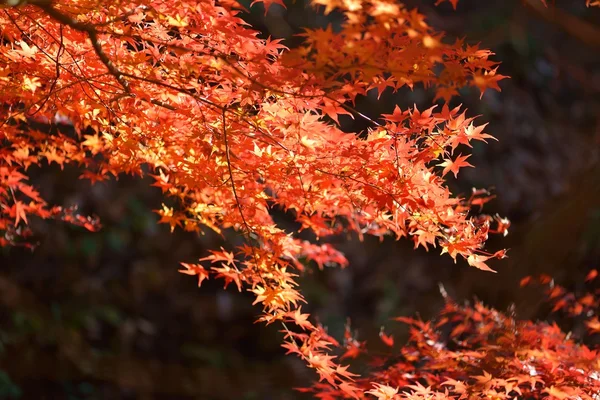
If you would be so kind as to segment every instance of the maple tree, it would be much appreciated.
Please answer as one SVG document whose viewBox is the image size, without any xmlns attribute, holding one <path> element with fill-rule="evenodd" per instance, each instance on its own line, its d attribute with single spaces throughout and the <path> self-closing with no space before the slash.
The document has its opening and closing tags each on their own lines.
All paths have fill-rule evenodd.
<svg viewBox="0 0 600 400">
<path fill-rule="evenodd" d="M 343 233 L 411 238 L 417 247 L 434 247 L 477 268 L 491 271 L 486 260 L 505 257 L 503 250 L 490 254 L 483 247 L 489 233 L 506 233 L 510 222 L 500 217 L 470 214 L 472 206 L 481 206 L 491 198 L 485 190 L 475 190 L 469 198 L 452 196 L 443 177 L 450 171 L 456 177 L 461 168 L 470 166 L 466 152 L 472 141 L 492 139 L 461 107 L 399 108 L 373 121 L 353 108 L 358 96 L 420 84 L 433 89 L 442 102 L 453 98 L 463 86 L 499 90 L 498 82 L 506 77 L 498 73 L 490 51 L 457 40 L 449 44 L 419 13 L 391 0 L 313 0 L 326 14 L 336 10 L 346 16 L 341 28 L 305 29 L 302 45 L 290 50 L 278 40 L 263 39 L 239 17 L 244 7 L 232 0 L 163 1 L 78 0 L 69 2 L 4 0 L 0 16 L 0 119 L 0 245 L 31 245 L 29 221 L 32 217 L 57 218 L 95 230 L 98 222 L 73 210 L 50 205 L 28 180 L 27 172 L 33 164 L 81 165 L 83 178 L 96 182 L 124 174 L 151 175 L 164 194 L 178 203 L 158 210 L 162 222 L 191 232 L 235 230 L 244 235 L 246 243 L 234 251 L 216 250 L 196 263 L 184 263 L 181 272 L 198 276 L 198 284 L 214 276 L 254 294 L 264 313 L 258 319 L 266 323 L 283 323 L 286 348 L 306 361 L 332 389 L 351 397 L 363 396 L 363 388 L 353 382 L 353 375 L 328 352 L 335 342 L 320 325 L 313 324 L 301 310 L 303 300 L 295 279 L 311 260 L 319 266 L 348 263 L 342 254 L 320 239 Z M 312 231 L 317 241 L 302 240 L 275 223 L 269 210 L 277 208 L 290 212 L 304 230 Z M 341 115 L 368 119 L 372 126 L 363 136 L 343 132 L 338 124 Z M 70 126 L 74 135 L 55 128 L 49 134 L 45 127 Z M 262 0 L 266 9 L 281 0 Z"/>
</svg>

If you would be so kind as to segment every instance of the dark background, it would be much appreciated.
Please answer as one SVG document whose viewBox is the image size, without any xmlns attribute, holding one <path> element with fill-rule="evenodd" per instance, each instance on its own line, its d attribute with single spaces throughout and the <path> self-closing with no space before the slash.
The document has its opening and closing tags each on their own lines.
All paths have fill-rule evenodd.
<svg viewBox="0 0 600 400">
<path fill-rule="evenodd" d="M 199 290 L 195 279 L 178 273 L 179 262 L 193 262 L 206 255 L 206 250 L 240 241 L 231 233 L 225 242 L 213 235 L 197 236 L 180 232 L 170 233 L 168 226 L 158 225 L 154 210 L 161 207 L 161 192 L 147 181 L 126 177 L 94 186 L 77 179 L 78 170 L 46 167 L 33 171 L 34 180 L 48 200 L 63 205 L 79 204 L 82 211 L 99 215 L 104 228 L 96 234 L 59 223 L 33 221 L 41 243 L 34 252 L 19 248 L 0 248 L 0 399 L 293 399 L 303 397 L 291 388 L 308 384 L 314 376 L 297 358 L 283 356 L 277 327 L 253 324 L 260 310 L 251 306 L 251 296 L 231 288 L 223 291 L 222 282 L 205 281 Z M 360 337 L 376 346 L 381 325 L 401 339 L 403 330 L 388 318 L 419 313 L 425 318 L 433 317 L 444 302 L 437 287 L 440 282 L 455 300 L 478 298 L 502 310 L 515 303 L 519 318 L 544 318 L 540 292 L 517 288 L 520 277 L 547 272 L 567 287 L 575 288 L 589 270 L 600 265 L 600 11 L 585 8 L 584 0 L 558 1 L 547 9 L 538 6 L 537 0 L 488 2 L 461 0 L 456 12 L 447 4 L 435 8 L 432 1 L 404 1 L 410 7 L 418 6 L 435 28 L 493 50 L 502 63 L 498 72 L 513 77 L 500 83 L 502 93 L 487 92 L 480 101 L 477 91 L 466 90 L 452 102 L 465 104 L 483 122 L 491 122 L 487 131 L 500 141 L 474 147 L 471 160 L 477 169 L 467 169 L 449 183 L 457 193 L 469 193 L 472 186 L 492 188 L 497 197 L 485 211 L 509 217 L 513 223 L 508 237 L 489 240 L 490 249 L 510 248 L 509 258 L 492 264 L 499 274 L 483 272 L 438 255 L 438 249 L 413 251 L 411 242 L 335 240 L 350 260 L 349 269 L 310 270 L 300 281 L 310 306 L 303 308 L 319 318 L 338 339 L 348 316 Z M 274 6 L 266 17 L 260 6 L 245 17 L 258 29 L 293 46 L 300 28 L 339 24 L 339 15 L 320 16 L 299 0 L 285 10 Z M 419 90 L 362 98 L 358 107 L 371 117 L 390 112 L 395 105 L 429 107 L 433 94 Z M 342 120 L 344 130 L 357 132 L 367 127 L 366 121 Z"/>
</svg>

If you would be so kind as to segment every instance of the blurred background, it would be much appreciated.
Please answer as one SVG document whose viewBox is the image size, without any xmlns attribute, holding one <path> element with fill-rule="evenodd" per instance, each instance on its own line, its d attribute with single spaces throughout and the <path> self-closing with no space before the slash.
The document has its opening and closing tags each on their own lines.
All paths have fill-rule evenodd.
<svg viewBox="0 0 600 400">
<path fill-rule="evenodd" d="M 45 197 L 55 204 L 79 205 L 81 212 L 99 215 L 104 229 L 94 233 L 56 222 L 34 222 L 41 243 L 33 252 L 19 248 L 0 248 L 0 399 L 302 399 L 304 395 L 291 388 L 308 385 L 315 376 L 297 359 L 284 356 L 277 327 L 253 323 L 260 310 L 251 305 L 251 296 L 210 280 L 197 289 L 197 280 L 177 272 L 180 262 L 193 262 L 207 254 L 205 250 L 240 242 L 235 236 L 191 235 L 159 224 L 153 211 L 161 207 L 160 189 L 148 185 L 152 182 L 128 177 L 91 186 L 77 178 L 78 170 L 44 167 L 31 172 Z M 557 1 L 546 9 L 536 0 L 486 1 L 460 0 L 457 12 L 447 3 L 434 8 L 434 0 L 406 0 L 405 5 L 418 8 L 435 28 L 493 50 L 501 64 L 499 72 L 513 79 L 501 81 L 502 93 L 488 91 L 480 101 L 478 91 L 466 90 L 453 103 L 466 105 L 499 141 L 475 146 L 471 161 L 477 168 L 464 170 L 448 183 L 458 193 L 468 194 L 472 187 L 491 189 L 497 196 L 484 211 L 508 217 L 513 223 L 507 238 L 493 237 L 489 249 L 510 248 L 509 258 L 492 264 L 499 274 L 493 275 L 440 256 L 438 251 L 412 250 L 412 242 L 344 239 L 334 241 L 350 261 L 349 269 L 310 269 L 300 280 L 309 305 L 302 309 L 316 316 L 339 339 L 349 317 L 360 338 L 376 346 L 381 325 L 401 343 L 403 329 L 389 317 L 419 313 L 424 319 L 434 316 L 444 302 L 437 285 L 441 283 L 455 300 L 478 298 L 503 311 L 514 303 L 520 318 L 545 318 L 540 292 L 518 289 L 519 278 L 546 272 L 568 288 L 577 289 L 588 271 L 600 265 L 600 9 L 586 9 L 584 0 Z M 340 24 L 339 14 L 319 15 L 302 0 L 297 0 L 284 9 L 274 5 L 266 16 L 259 5 L 244 17 L 266 36 L 284 39 L 288 46 L 298 45 L 295 35 L 303 28 Z M 357 107 L 372 118 L 393 111 L 394 105 L 430 107 L 433 94 L 419 89 L 361 98 Z M 368 128 L 366 121 L 342 120 L 343 130 L 356 132 Z"/>
</svg>

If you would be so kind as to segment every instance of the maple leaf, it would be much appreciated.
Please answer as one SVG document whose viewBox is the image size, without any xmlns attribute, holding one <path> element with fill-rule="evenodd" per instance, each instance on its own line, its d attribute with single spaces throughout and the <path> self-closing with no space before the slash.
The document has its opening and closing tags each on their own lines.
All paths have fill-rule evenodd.
<svg viewBox="0 0 600 400">
<path fill-rule="evenodd" d="M 447 378 L 442 384 L 441 382 L 442 385 L 453 386 L 453 390 L 456 392 L 461 394 L 466 392 L 467 391 L 467 387 L 464 382 L 456 380 L 451 378 Z"/>
<path fill-rule="evenodd" d="M 481 270 L 492 272 L 496 273 L 496 271 L 490 268 L 485 262 L 486 261 L 492 257 L 475 254 L 473 254 L 467 257 L 468 264 L 475 267 Z"/>
<path fill-rule="evenodd" d="M 308 320 L 309 314 L 302 314 L 301 311 L 301 307 L 298 307 L 295 311 L 286 313 L 288 316 L 293 319 L 294 323 L 299 326 L 303 329 L 311 329 L 313 328 L 313 324 L 309 321 Z"/>
<path fill-rule="evenodd" d="M 234 282 L 239 292 L 243 291 L 242 290 L 242 285 L 241 274 L 236 268 L 232 268 L 226 265 L 222 267 L 211 267 L 217 273 L 216 277 L 224 279 L 225 283 L 224 288 L 227 288 L 230 283 Z"/>
<path fill-rule="evenodd" d="M 326 100 L 324 105 L 321 109 L 321 111 L 332 119 L 339 125 L 339 121 L 338 116 L 341 115 L 350 115 L 353 119 L 354 115 L 338 104 L 330 100 Z"/>
<path fill-rule="evenodd" d="M 221 251 L 210 250 L 211 255 L 205 257 L 200 259 L 200 261 L 210 261 L 211 263 L 215 263 L 219 262 L 223 263 L 228 266 L 235 266 L 235 255 L 231 252 L 226 252 L 221 246 Z"/>
<path fill-rule="evenodd" d="M 450 171 L 454 174 L 455 178 L 456 178 L 460 168 L 465 167 L 472 167 L 474 166 L 467 162 L 466 161 L 471 155 L 462 156 L 460 155 L 454 160 L 448 159 L 437 165 L 445 168 L 442 173 L 443 177 Z"/>
<path fill-rule="evenodd" d="M 53 162 L 55 162 L 62 167 L 63 169 L 65 160 L 64 156 L 58 154 L 56 148 L 50 148 L 41 154 L 46 157 L 49 165 Z"/>
<path fill-rule="evenodd" d="M 373 389 L 372 389 L 364 393 L 370 394 L 374 396 L 380 400 L 391 400 L 395 399 L 398 392 L 398 388 L 394 388 L 390 386 L 377 383 L 373 383 Z"/>
<path fill-rule="evenodd" d="M 38 48 L 35 46 L 30 46 L 24 41 L 20 41 L 19 44 L 21 46 L 22 50 L 16 50 L 17 53 L 26 58 L 30 58 L 34 59 L 36 54 L 38 53 Z"/>
<path fill-rule="evenodd" d="M 590 320 L 585 322 L 586 325 L 589 330 L 593 333 L 600 333 L 600 320 L 597 318 L 599 317 L 594 317 L 594 318 Z"/>
<path fill-rule="evenodd" d="M 527 276 L 523 278 L 520 281 L 519 285 L 522 287 L 526 286 L 530 284 L 533 278 L 531 276 Z"/>
<path fill-rule="evenodd" d="M 548 394 L 552 397 L 558 399 L 566 399 L 571 397 L 573 392 L 566 387 L 556 386 L 550 386 L 549 388 L 545 388 L 543 392 Z"/>
<path fill-rule="evenodd" d="M 339 386 L 340 390 L 348 397 L 356 399 L 360 399 L 362 397 L 363 391 L 359 388 L 352 384 L 348 382 L 343 382 L 339 384 Z"/>
<path fill-rule="evenodd" d="M 479 72 L 475 72 L 473 75 L 474 83 L 479 89 L 481 93 L 480 98 L 482 97 L 485 91 L 489 88 L 501 91 L 500 87 L 497 85 L 500 80 L 510 78 L 504 75 L 497 74 L 497 68 L 494 69 L 489 71 Z"/>
<path fill-rule="evenodd" d="M 283 0 L 253 0 L 250 6 L 252 6 L 258 3 L 263 3 L 265 10 L 265 14 L 266 16 L 270 8 L 273 4 L 277 4 L 283 7 L 284 8 L 286 8 L 285 4 Z"/>
<path fill-rule="evenodd" d="M 83 146 L 88 147 L 93 155 L 95 155 L 99 153 L 103 150 L 104 146 L 104 144 L 101 139 L 98 135 L 84 135 L 85 140 L 82 143 Z"/>
<path fill-rule="evenodd" d="M 39 192 L 37 191 L 32 187 L 28 185 L 20 184 L 18 187 L 19 191 L 27 196 L 31 199 L 37 202 L 43 202 Z"/>
<path fill-rule="evenodd" d="M 436 6 L 443 3 L 447 1 L 451 4 L 454 10 L 456 11 L 459 0 L 436 0 L 435 6 L 436 4 Z"/>
<path fill-rule="evenodd" d="M 412 389 L 413 393 L 422 396 L 430 396 L 432 391 L 430 386 L 424 387 L 421 383 L 417 382 L 413 385 L 408 385 L 405 387 Z"/>
<path fill-rule="evenodd" d="M 331 384 L 335 384 L 335 365 L 332 360 L 333 360 L 333 356 L 331 356 L 319 353 L 315 353 L 311 351 L 306 356 L 307 362 L 316 370 L 319 375 L 319 380 L 325 380 Z"/>
<path fill-rule="evenodd" d="M 392 114 L 382 114 L 382 118 L 383 117 L 389 121 L 398 123 L 402 122 L 407 119 L 408 115 L 408 114 L 403 112 L 398 105 L 395 105 L 394 109 Z"/>
<path fill-rule="evenodd" d="M 23 79 L 22 88 L 28 91 L 35 93 L 38 88 L 42 86 L 42 82 L 41 84 L 39 77 L 35 77 L 23 76 Z"/>
<path fill-rule="evenodd" d="M 15 221 L 15 226 L 16 224 L 17 226 L 22 219 L 26 224 L 28 223 L 27 219 L 26 208 L 24 204 L 20 201 L 15 201 L 14 207 Z"/>
<path fill-rule="evenodd" d="M 379 335 L 383 343 L 390 347 L 393 347 L 394 345 L 394 340 L 392 335 L 388 335 L 384 333 L 383 326 L 380 330 L 380 331 Z"/>
<path fill-rule="evenodd" d="M 181 263 L 186 269 L 178 271 L 182 273 L 189 275 L 198 275 L 198 286 L 199 288 L 204 280 L 209 278 L 209 271 L 205 270 L 201 265 L 195 264 Z"/>
<path fill-rule="evenodd" d="M 598 270 L 594 269 L 591 269 L 587 275 L 586 274 L 585 280 L 586 282 L 593 281 L 598 275 Z"/>
<path fill-rule="evenodd" d="M 486 139 L 490 138 L 491 139 L 497 140 L 496 138 L 490 135 L 482 132 L 488 124 L 486 123 L 482 125 L 475 127 L 471 122 L 466 128 L 465 126 L 464 132 L 468 140 L 479 140 L 487 143 Z"/>
<path fill-rule="evenodd" d="M 359 356 L 363 351 L 364 350 L 358 345 L 354 342 L 350 342 L 346 347 L 346 351 L 342 354 L 341 359 L 351 358 L 355 358 Z"/>
</svg>

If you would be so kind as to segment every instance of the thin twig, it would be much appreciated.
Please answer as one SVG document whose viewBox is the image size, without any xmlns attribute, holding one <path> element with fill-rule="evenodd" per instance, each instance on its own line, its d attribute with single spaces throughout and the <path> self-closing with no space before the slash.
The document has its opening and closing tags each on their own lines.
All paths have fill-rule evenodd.
<svg viewBox="0 0 600 400">
<path fill-rule="evenodd" d="M 222 125 L 223 139 L 225 147 L 225 152 L 227 164 L 228 171 L 230 176 L 230 180 L 233 194 L 236 202 L 237 207 L 248 234 L 249 235 L 252 231 L 245 217 L 237 192 L 234 178 L 233 177 L 233 172 L 230 153 L 230 148 L 228 140 L 228 135 L 226 127 L 226 118 L 225 114 L 226 108 L 224 108 L 222 112 Z"/>
</svg>

